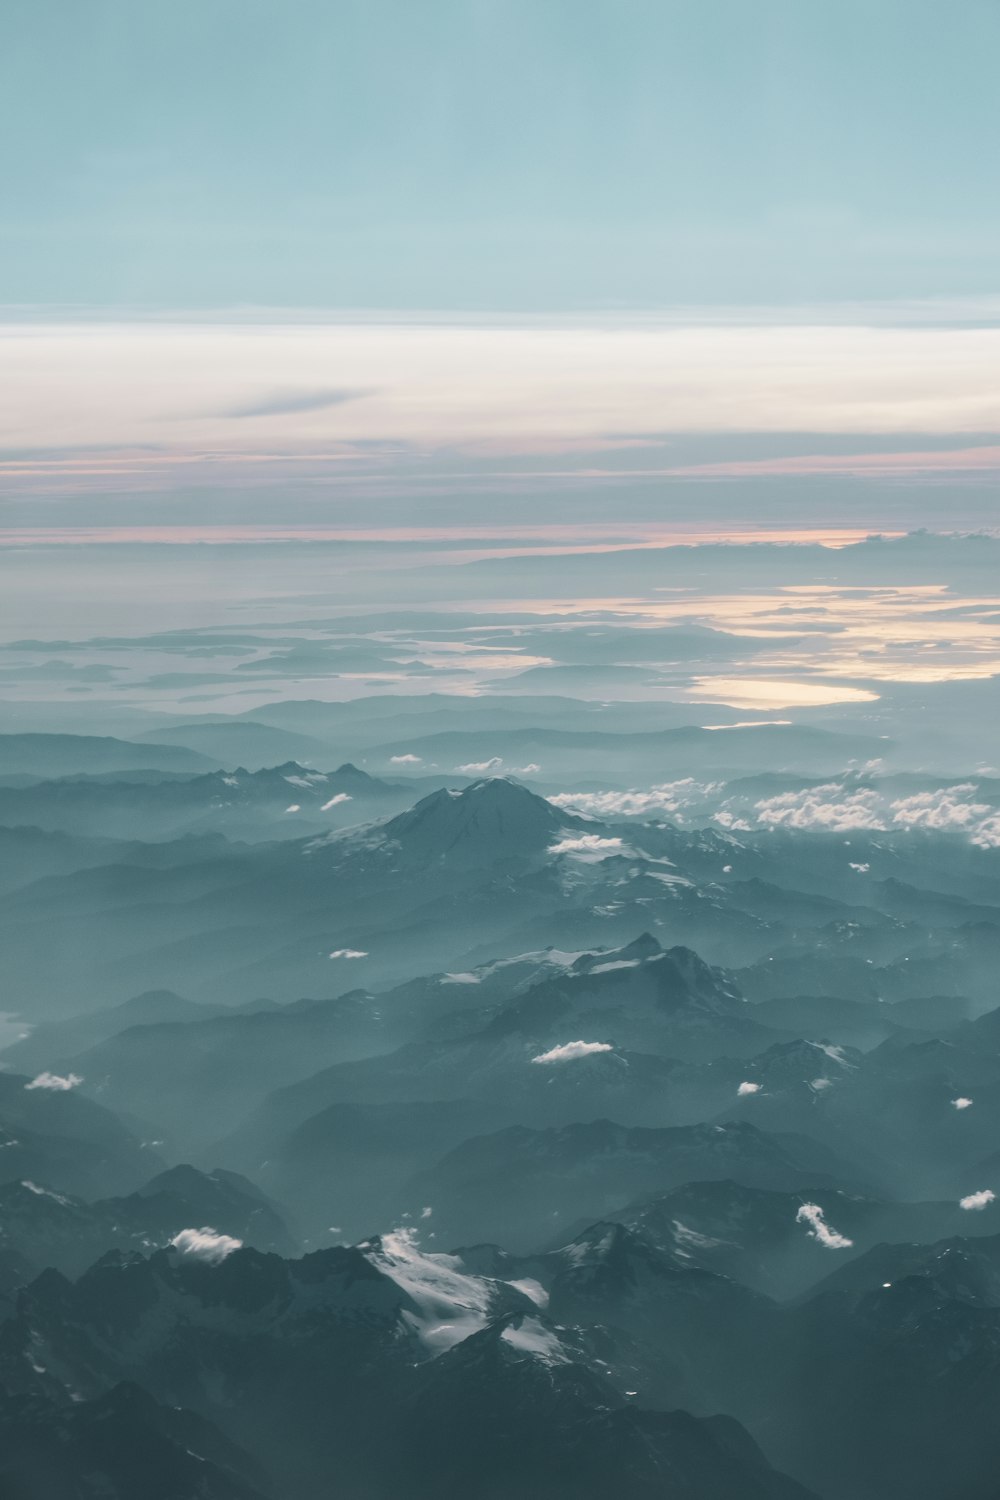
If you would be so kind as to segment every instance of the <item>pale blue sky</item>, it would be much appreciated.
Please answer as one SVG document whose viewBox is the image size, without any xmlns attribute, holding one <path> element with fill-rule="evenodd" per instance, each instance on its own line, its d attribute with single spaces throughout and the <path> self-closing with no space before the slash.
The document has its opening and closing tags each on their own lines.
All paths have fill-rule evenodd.
<svg viewBox="0 0 1000 1500">
<path fill-rule="evenodd" d="M 993 0 L 502 0 L 6 0 L 1 77 L 5 236 L 0 243 L 0 298 L 7 303 L 57 303 L 536 309 L 980 295 L 998 290 L 1000 133 L 1000 4 Z"/>
</svg>

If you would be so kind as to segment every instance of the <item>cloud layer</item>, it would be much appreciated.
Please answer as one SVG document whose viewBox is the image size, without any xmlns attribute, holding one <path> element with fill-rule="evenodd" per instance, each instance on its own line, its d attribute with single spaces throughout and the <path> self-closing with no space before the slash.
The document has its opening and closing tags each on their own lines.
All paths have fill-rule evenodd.
<svg viewBox="0 0 1000 1500">
<path fill-rule="evenodd" d="M 7 418 L 21 451 L 61 448 L 93 463 L 94 450 L 130 449 L 133 471 L 205 454 L 249 464 L 281 454 L 323 456 L 332 469 L 378 443 L 501 453 L 612 447 L 650 433 L 913 434 L 908 469 L 938 469 L 949 460 L 928 449 L 927 436 L 986 432 L 1000 397 L 1000 327 L 967 330 L 945 327 L 790 326 L 764 313 L 757 324 L 688 326 L 653 317 L 560 321 L 346 323 L 265 321 L 235 325 L 222 322 L 14 325 L 0 344 L 0 380 L 11 393 Z M 893 474 L 908 466 L 904 443 L 866 471 Z M 985 456 L 967 448 L 950 461 L 956 468 L 997 463 L 995 444 Z M 661 464 L 656 473 L 698 474 L 698 466 Z M 822 458 L 802 461 L 810 473 L 837 465 Z M 855 452 L 840 463 L 850 473 L 860 462 Z"/>
<path fill-rule="evenodd" d="M 1000 848 L 1000 810 L 981 799 L 975 781 L 921 791 L 905 797 L 894 797 L 875 780 L 861 785 L 847 778 L 761 798 L 730 794 L 725 784 L 687 778 L 642 790 L 559 793 L 550 798 L 555 806 L 602 818 L 650 818 L 660 814 L 684 826 L 700 826 L 709 821 L 732 833 L 777 829 L 832 833 L 922 831 L 960 835 L 982 849 Z M 860 874 L 868 873 L 869 865 L 853 862 L 850 867 Z"/>
</svg>

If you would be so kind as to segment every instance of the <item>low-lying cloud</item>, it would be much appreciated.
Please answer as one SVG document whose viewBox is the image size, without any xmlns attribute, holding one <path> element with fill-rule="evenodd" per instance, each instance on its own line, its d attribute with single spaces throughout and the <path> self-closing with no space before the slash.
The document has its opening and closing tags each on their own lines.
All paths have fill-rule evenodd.
<svg viewBox="0 0 1000 1500">
<path fill-rule="evenodd" d="M 648 788 L 555 794 L 549 799 L 555 806 L 598 818 L 649 818 L 661 814 L 683 826 L 703 826 L 708 820 L 731 833 L 776 829 L 830 833 L 924 831 L 962 835 L 981 848 L 1000 848 L 1000 810 L 977 798 L 980 789 L 972 782 L 930 789 L 897 798 L 876 783 L 859 785 L 849 777 L 805 788 L 796 788 L 763 798 L 727 794 L 728 788 L 724 782 L 702 782 L 690 777 Z M 849 867 L 862 875 L 870 871 L 869 863 L 853 862 Z"/>
<path fill-rule="evenodd" d="M 170 1240 L 170 1245 L 184 1255 L 213 1264 L 218 1264 L 234 1251 L 242 1248 L 243 1242 L 238 1238 L 221 1233 L 209 1226 L 198 1228 L 189 1228 L 182 1230 Z"/>
<path fill-rule="evenodd" d="M 796 1215 L 796 1222 L 808 1224 L 807 1234 L 827 1249 L 841 1249 L 853 1247 L 853 1241 L 840 1233 L 827 1224 L 824 1211 L 819 1204 L 809 1202 L 801 1204 Z"/>
<path fill-rule="evenodd" d="M 605 837 L 595 834 L 583 834 L 576 836 L 567 836 L 549 847 L 548 852 L 553 855 L 569 855 L 579 858 L 597 860 L 628 852 L 621 837 Z"/>
<path fill-rule="evenodd" d="M 991 1190 L 983 1189 L 972 1193 L 960 1199 L 959 1204 L 960 1208 L 967 1211 L 978 1211 L 982 1210 L 995 1201 L 996 1194 Z"/>
<path fill-rule="evenodd" d="M 557 807 L 569 808 L 598 817 L 646 817 L 657 814 L 675 816 L 694 804 L 700 804 L 715 791 L 721 791 L 723 783 L 700 783 L 689 777 L 672 782 L 660 784 L 645 790 L 605 791 L 555 794 L 548 799 Z"/>
<path fill-rule="evenodd" d="M 344 792 L 339 792 L 326 802 L 322 804 L 321 811 L 327 811 L 336 806 L 341 805 L 352 800 L 351 795 Z"/>
<path fill-rule="evenodd" d="M 84 1081 L 83 1077 L 74 1073 L 70 1073 L 66 1075 L 58 1075 L 48 1071 L 40 1073 L 24 1086 L 27 1091 L 38 1090 L 45 1090 L 55 1092 L 67 1092 L 81 1085 Z"/>
<path fill-rule="evenodd" d="M 862 830 L 884 830 L 885 824 L 879 812 L 880 794 L 870 789 L 847 790 L 843 785 L 831 783 L 802 791 L 789 791 L 757 802 L 753 809 L 757 826 L 825 830 L 835 832 Z"/>
</svg>

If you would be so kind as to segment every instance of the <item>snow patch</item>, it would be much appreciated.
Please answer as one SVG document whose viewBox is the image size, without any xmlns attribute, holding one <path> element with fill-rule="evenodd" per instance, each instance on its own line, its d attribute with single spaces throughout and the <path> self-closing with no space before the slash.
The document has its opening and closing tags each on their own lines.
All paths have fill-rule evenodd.
<svg viewBox="0 0 1000 1500">
<path fill-rule="evenodd" d="M 459 1257 L 440 1253 L 425 1253 L 420 1250 L 414 1230 L 401 1228 L 381 1237 L 378 1249 L 369 1256 L 370 1262 L 389 1277 L 407 1294 L 416 1311 L 403 1312 L 404 1319 L 434 1356 L 442 1353 L 487 1325 L 492 1301 L 492 1287 L 487 1280 L 463 1274 Z"/>
<path fill-rule="evenodd" d="M 508 1281 L 507 1284 L 527 1297 L 543 1310 L 549 1305 L 549 1293 L 538 1281 L 532 1278 L 523 1278 Z"/>
<path fill-rule="evenodd" d="M 845 1059 L 843 1047 L 810 1041 L 806 1044 L 822 1052 L 829 1058 L 845 1069 L 849 1069 L 853 1066 Z"/>
<path fill-rule="evenodd" d="M 53 1191 L 43 1187 L 30 1180 L 23 1180 L 20 1185 L 36 1196 L 48 1198 L 64 1206 L 68 1206 L 72 1200 Z"/>
<path fill-rule="evenodd" d="M 534 1064 L 555 1064 L 577 1059 L 594 1054 L 614 1051 L 611 1044 L 598 1042 L 587 1042 L 579 1040 L 555 1047 L 544 1053 L 537 1055 L 530 1060 Z"/>
<path fill-rule="evenodd" d="M 673 1226 L 675 1243 L 682 1246 L 690 1246 L 701 1249 L 709 1249 L 718 1247 L 725 1242 L 702 1234 L 692 1229 L 678 1220 L 673 1220 Z"/>
<path fill-rule="evenodd" d="M 530 1316 L 523 1316 L 516 1325 L 510 1325 L 501 1332 L 501 1340 L 519 1351 L 533 1356 L 549 1364 L 561 1364 L 570 1362 L 568 1356 L 554 1333 L 548 1329 L 538 1320 Z"/>
</svg>

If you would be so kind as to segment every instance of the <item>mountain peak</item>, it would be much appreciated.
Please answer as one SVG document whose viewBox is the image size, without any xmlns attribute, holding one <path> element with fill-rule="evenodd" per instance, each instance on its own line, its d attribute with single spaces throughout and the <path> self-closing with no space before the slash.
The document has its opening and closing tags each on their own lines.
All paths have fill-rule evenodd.
<svg viewBox="0 0 1000 1500">
<path fill-rule="evenodd" d="M 333 775 L 337 778 L 355 781 L 359 784 L 375 784 L 375 779 L 351 762 L 345 762 L 335 769 Z"/>
<path fill-rule="evenodd" d="M 509 859 L 528 858 L 541 854 L 557 834 L 575 821 L 517 782 L 502 777 L 477 780 L 462 790 L 441 789 L 420 800 L 413 808 L 390 820 L 385 826 L 386 837 L 398 843 L 405 853 L 424 862 L 443 860 L 459 864 L 480 865 Z"/>
<path fill-rule="evenodd" d="M 651 959 L 661 956 L 664 951 L 656 938 L 646 931 L 619 949 L 597 949 L 581 954 L 572 965 L 573 972 L 582 974 L 605 970 L 611 967 L 635 967 Z"/>
</svg>

